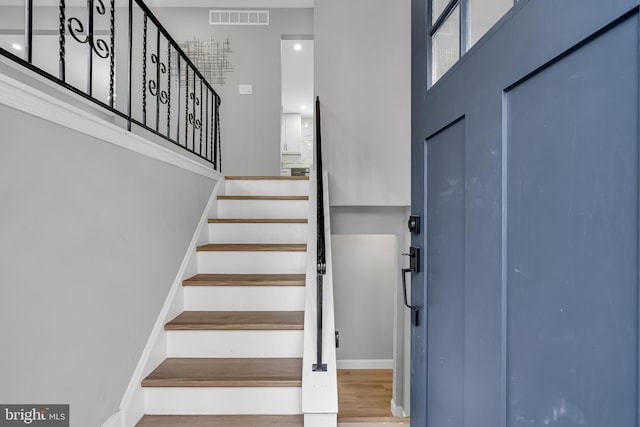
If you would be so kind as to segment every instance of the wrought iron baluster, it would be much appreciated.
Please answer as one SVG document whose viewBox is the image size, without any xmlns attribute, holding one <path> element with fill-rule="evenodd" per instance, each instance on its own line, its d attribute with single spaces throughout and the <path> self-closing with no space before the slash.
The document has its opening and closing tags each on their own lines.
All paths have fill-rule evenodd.
<svg viewBox="0 0 640 427">
<path fill-rule="evenodd" d="M 31 64 L 32 59 L 33 27 L 33 0 L 27 0 L 25 3 L 25 18 L 24 53 L 24 60 Z"/>
<path fill-rule="evenodd" d="M 210 123 L 208 111 L 209 113 L 209 94 L 210 92 L 207 87 L 206 96 L 206 108 L 205 112 L 206 124 L 204 128 L 205 130 L 205 158 L 208 158 L 209 134 L 209 121 Z"/>
<path fill-rule="evenodd" d="M 168 66 L 167 79 L 167 137 L 170 138 L 171 116 L 171 82 L 172 84 L 171 75 L 171 44 L 167 39 L 167 44 L 168 48 L 167 53 L 167 62 Z"/>
<path fill-rule="evenodd" d="M 88 43 L 88 52 L 87 75 L 87 92 L 91 97 L 92 93 L 92 86 L 93 81 L 92 77 L 93 65 L 93 48 L 92 43 Z M 93 38 L 94 13 L 93 15 L 94 0 L 88 0 L 88 38 Z"/>
<path fill-rule="evenodd" d="M 220 121 L 219 111 L 220 101 L 220 97 L 216 95 L 216 105 L 215 112 L 216 124 L 215 135 L 216 143 L 214 147 L 215 154 L 214 155 L 215 160 L 214 161 L 214 167 L 218 172 L 222 172 L 221 153 L 221 144 Z"/>
<path fill-rule="evenodd" d="M 178 51 L 176 52 L 177 64 L 177 89 L 178 91 L 177 96 L 177 100 L 178 104 L 176 109 L 177 113 L 176 137 L 176 141 L 179 146 L 180 138 L 180 128 L 181 104 L 180 106 L 181 99 L 181 95 L 180 97 L 181 91 L 181 58 Z M 185 126 L 186 128 L 186 123 Z"/>
<path fill-rule="evenodd" d="M 200 78 L 200 101 L 201 99 L 200 106 L 200 123 L 202 123 L 203 115 L 203 105 L 202 101 L 203 97 L 203 85 L 202 78 Z M 202 126 L 200 126 L 199 139 L 200 146 L 199 150 L 199 154 L 202 155 L 203 141 L 203 134 L 202 136 L 203 131 Z"/>
<path fill-rule="evenodd" d="M 209 125 L 209 160 L 214 161 L 213 149 L 214 139 L 215 139 L 214 134 L 214 116 L 211 115 L 215 113 L 215 97 L 212 92 L 211 101 L 211 112 L 207 114 L 209 118 L 210 116 Z"/>
<path fill-rule="evenodd" d="M 159 131 L 160 113 L 160 99 L 161 77 L 161 72 L 160 49 L 160 30 L 156 25 L 156 78 L 157 82 L 156 101 L 156 131 Z"/>
<path fill-rule="evenodd" d="M 196 100 L 195 92 L 196 90 L 196 73 L 194 68 L 193 77 L 193 91 L 190 96 L 191 96 L 193 100 L 192 107 L 192 115 L 190 116 L 191 120 L 190 121 L 193 126 L 192 133 L 192 148 L 195 152 L 195 133 L 196 129 L 195 122 Z"/>
<path fill-rule="evenodd" d="M 189 115 L 188 111 L 189 105 L 189 67 L 188 62 L 185 67 L 185 145 L 183 146 L 188 147 L 188 132 L 189 126 L 186 124 L 189 123 L 188 119 Z"/>
<path fill-rule="evenodd" d="M 112 109 L 114 106 L 114 101 L 115 65 L 115 0 L 111 0 L 110 5 L 110 52 L 109 75 L 109 104 Z"/>
<path fill-rule="evenodd" d="M 66 80 L 66 73 L 65 60 L 66 48 L 65 23 L 66 7 L 65 0 L 60 0 L 59 3 L 59 77 L 64 83 Z"/>
<path fill-rule="evenodd" d="M 131 131 L 132 121 L 132 83 L 133 61 L 133 0 L 129 0 L 128 5 L 128 32 L 129 30 L 128 39 L 128 45 L 129 49 L 128 58 L 128 85 L 127 118 L 127 127 L 128 131 Z"/>
<path fill-rule="evenodd" d="M 147 88 L 146 75 L 147 51 L 147 32 L 148 18 L 146 13 L 144 13 L 143 24 L 143 65 L 142 84 L 143 110 L 143 124 L 146 126 L 147 113 L 146 108 L 147 104 L 146 95 Z"/>
</svg>

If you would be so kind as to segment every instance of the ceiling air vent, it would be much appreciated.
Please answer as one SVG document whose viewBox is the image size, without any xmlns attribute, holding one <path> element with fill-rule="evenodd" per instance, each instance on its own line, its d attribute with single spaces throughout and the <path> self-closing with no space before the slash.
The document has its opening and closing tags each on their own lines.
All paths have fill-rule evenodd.
<svg viewBox="0 0 640 427">
<path fill-rule="evenodd" d="M 269 25 L 269 10 L 209 10 L 209 25 Z"/>
</svg>

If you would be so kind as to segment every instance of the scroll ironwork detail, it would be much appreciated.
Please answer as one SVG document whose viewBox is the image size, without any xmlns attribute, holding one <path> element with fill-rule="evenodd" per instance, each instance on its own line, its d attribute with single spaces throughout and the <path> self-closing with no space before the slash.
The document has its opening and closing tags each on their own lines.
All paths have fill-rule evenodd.
<svg viewBox="0 0 640 427">
<path fill-rule="evenodd" d="M 88 31 L 85 31 L 85 27 L 82 21 L 76 17 L 72 17 L 67 20 L 67 27 L 71 36 L 78 42 L 82 44 L 89 43 L 94 53 L 99 57 L 103 59 L 108 58 L 111 53 L 110 47 L 105 40 L 94 37 L 92 20 L 90 21 Z M 106 15 L 106 9 L 102 0 L 97 0 L 97 4 L 95 4 L 95 11 L 100 15 Z M 90 1 L 91 8 L 89 13 L 93 13 L 94 0 Z"/>
</svg>

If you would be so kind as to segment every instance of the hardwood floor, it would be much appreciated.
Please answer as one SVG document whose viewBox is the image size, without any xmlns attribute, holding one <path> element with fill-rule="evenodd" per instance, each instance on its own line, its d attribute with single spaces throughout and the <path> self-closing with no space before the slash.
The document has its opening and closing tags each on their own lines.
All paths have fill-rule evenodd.
<svg viewBox="0 0 640 427">
<path fill-rule="evenodd" d="M 392 417 L 390 406 L 392 395 L 392 370 L 338 370 L 338 387 L 339 409 L 338 418 L 341 422 L 350 419 L 364 417 Z"/>
</svg>

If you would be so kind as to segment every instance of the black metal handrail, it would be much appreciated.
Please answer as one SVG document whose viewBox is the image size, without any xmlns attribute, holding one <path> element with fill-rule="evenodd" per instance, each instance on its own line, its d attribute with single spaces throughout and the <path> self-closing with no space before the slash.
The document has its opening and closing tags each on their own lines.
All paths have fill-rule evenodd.
<svg viewBox="0 0 640 427">
<path fill-rule="evenodd" d="M 0 54 L 18 63 L 40 75 L 93 102 L 124 120 L 129 131 L 135 125 L 167 140 L 211 163 L 216 171 L 221 171 L 220 96 L 142 0 L 117 0 L 127 6 L 118 9 L 127 10 L 128 18 L 121 26 L 116 20 L 116 0 L 86 0 L 86 17 L 67 16 L 66 0 L 52 1 L 52 6 L 58 5 L 58 16 L 49 20 L 39 19 L 39 25 L 49 25 L 56 30 L 33 30 L 34 0 L 25 0 L 24 54 L 22 58 L 0 46 Z M 34 36 L 58 35 L 58 53 L 52 61 L 45 55 L 34 55 Z M 118 106 L 115 99 L 119 95 L 127 100 L 125 104 Z M 86 67 L 86 73 L 79 73 L 79 61 Z M 127 49 L 116 49 L 126 43 Z M 80 55 L 78 47 L 83 47 L 84 53 Z"/>
<path fill-rule="evenodd" d="M 327 371 L 327 365 L 322 363 L 323 341 L 323 277 L 326 272 L 326 256 L 325 233 L 323 172 L 322 157 L 321 134 L 320 100 L 317 96 L 315 104 L 316 140 L 316 161 L 317 221 L 317 359 L 317 363 L 313 365 L 313 371 L 320 372 Z"/>
</svg>

